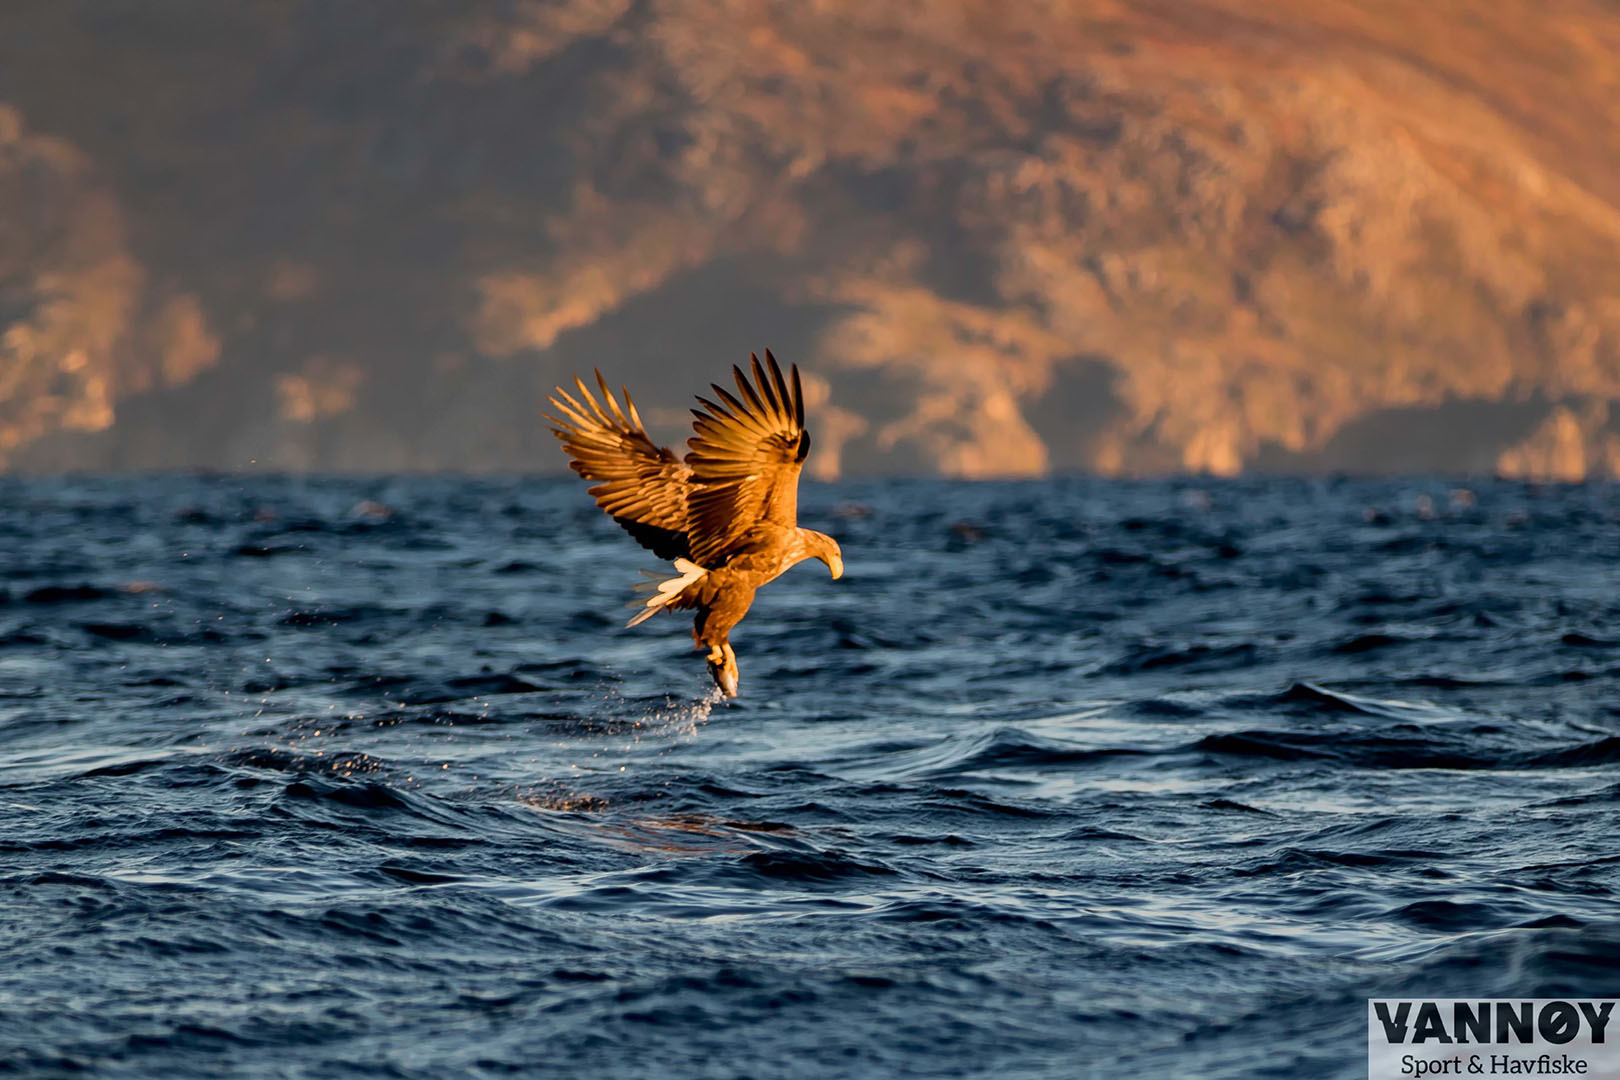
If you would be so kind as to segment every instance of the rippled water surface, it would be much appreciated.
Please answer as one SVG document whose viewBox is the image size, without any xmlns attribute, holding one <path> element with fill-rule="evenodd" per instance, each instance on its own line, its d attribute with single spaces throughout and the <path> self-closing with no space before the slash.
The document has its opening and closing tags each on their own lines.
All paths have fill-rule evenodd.
<svg viewBox="0 0 1620 1080">
<path fill-rule="evenodd" d="M 680 617 L 621 630 L 636 568 L 655 566 L 567 480 L 199 478 L 0 482 L 0 1072 L 134 1076 L 1062 1077 L 1364 1075 L 1365 996 L 1611 994 L 1619 942 L 1620 499 L 1611 487 L 1450 486 L 1442 482 L 894 483 L 806 488 L 801 519 L 840 538 L 849 571 L 838 583 L 810 562 L 767 589 L 736 635 L 744 697 L 716 704 Z"/>
</svg>

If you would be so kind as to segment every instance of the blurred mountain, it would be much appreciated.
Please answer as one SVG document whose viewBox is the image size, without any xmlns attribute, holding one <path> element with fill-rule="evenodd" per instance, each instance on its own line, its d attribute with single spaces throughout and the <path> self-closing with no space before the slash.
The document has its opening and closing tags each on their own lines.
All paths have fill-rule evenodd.
<svg viewBox="0 0 1620 1080">
<path fill-rule="evenodd" d="M 1083 0 L 761 3 L 748 0 L 276 0 L 9 0 L 0 11 L 0 468 L 546 469 L 563 464 L 537 414 L 552 383 L 596 366 L 634 388 L 657 437 L 680 439 L 688 394 L 765 345 L 809 369 L 820 474 L 923 471 L 973 477 L 1058 471 L 1484 471 L 1562 479 L 1620 474 L 1620 14 L 1613 0 Z"/>
</svg>

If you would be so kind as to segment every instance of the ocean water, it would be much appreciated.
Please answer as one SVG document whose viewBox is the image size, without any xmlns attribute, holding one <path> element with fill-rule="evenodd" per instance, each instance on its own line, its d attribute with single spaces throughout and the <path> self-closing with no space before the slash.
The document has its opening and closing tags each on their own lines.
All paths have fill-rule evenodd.
<svg viewBox="0 0 1620 1080">
<path fill-rule="evenodd" d="M 717 703 L 681 616 L 622 630 L 636 568 L 656 566 L 567 479 L 219 477 L 0 480 L 0 1074 L 127 1077 L 1352 1077 L 1364 1074 L 1366 996 L 1613 994 L 1620 948 L 1620 495 L 1615 488 L 1326 480 L 806 485 L 801 520 L 842 540 L 846 578 L 807 563 L 766 589 L 735 636 L 744 696 Z"/>
</svg>

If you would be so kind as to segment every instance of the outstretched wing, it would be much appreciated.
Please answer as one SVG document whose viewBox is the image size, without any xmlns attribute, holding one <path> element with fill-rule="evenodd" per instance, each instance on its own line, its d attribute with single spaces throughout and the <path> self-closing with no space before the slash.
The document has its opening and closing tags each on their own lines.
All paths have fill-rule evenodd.
<svg viewBox="0 0 1620 1080">
<path fill-rule="evenodd" d="M 559 388 L 549 400 L 561 417 L 545 415 L 570 456 L 573 469 L 587 480 L 602 481 L 588 490 L 600 507 L 644 546 L 665 560 L 692 557 L 687 534 L 689 468 L 670 450 L 653 444 L 626 389 L 623 410 L 598 370 L 597 379 L 604 403 L 599 403 L 582 381 L 577 378 L 578 398 Z"/>
<path fill-rule="evenodd" d="M 771 353 L 766 351 L 768 370 L 751 354 L 753 381 L 738 367 L 733 367 L 740 398 L 714 383 L 719 402 L 698 397 L 706 411 L 694 410 L 696 435 L 688 440 L 686 463 L 691 468 L 691 486 L 687 497 L 688 533 L 694 561 L 711 569 L 723 560 L 728 548 L 761 521 L 792 528 L 796 526 L 797 487 L 802 464 L 809 452 L 810 438 L 803 426 L 802 390 L 796 364 L 791 370 L 791 391 Z"/>
</svg>

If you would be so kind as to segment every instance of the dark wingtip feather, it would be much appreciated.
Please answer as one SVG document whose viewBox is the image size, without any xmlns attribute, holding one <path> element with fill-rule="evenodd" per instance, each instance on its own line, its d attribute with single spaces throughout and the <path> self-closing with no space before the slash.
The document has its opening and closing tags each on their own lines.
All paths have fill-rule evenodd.
<svg viewBox="0 0 1620 1080">
<path fill-rule="evenodd" d="M 736 419 L 725 407 L 698 394 L 697 399 L 709 410 L 712 415 L 709 419 L 730 420 Z M 725 390 L 716 384 L 711 384 L 711 387 L 722 400 L 729 396 Z"/>
<path fill-rule="evenodd" d="M 796 424 L 801 430 L 804 426 L 804 413 L 802 387 L 799 370 L 795 363 L 791 368 L 791 379 L 792 383 L 794 415 Z"/>
<path fill-rule="evenodd" d="M 595 426 L 594 421 L 590 419 L 588 411 L 570 395 L 559 387 L 557 390 L 558 396 L 549 399 L 552 405 L 570 419 L 570 426 L 582 431 L 587 431 Z"/>
<path fill-rule="evenodd" d="M 575 380 L 584 401 L 590 408 L 590 410 L 603 425 L 611 427 L 611 421 L 582 379 L 576 375 Z"/>
<path fill-rule="evenodd" d="M 621 428 L 628 428 L 630 425 L 599 369 L 594 370 L 605 402 L 614 419 Z"/>
<path fill-rule="evenodd" d="M 775 414 L 781 412 L 781 405 L 776 398 L 764 369 L 757 356 L 751 353 L 750 360 L 755 379 L 762 393 L 770 413 Z"/>
<path fill-rule="evenodd" d="M 639 434 L 646 435 L 645 426 L 634 403 L 627 386 L 621 386 L 626 411 L 633 426 Z"/>
<path fill-rule="evenodd" d="M 734 364 L 733 369 L 735 380 L 740 391 L 746 399 L 751 413 L 760 418 L 768 418 L 770 413 L 763 400 L 741 368 Z"/>
<path fill-rule="evenodd" d="M 789 392 L 779 367 L 769 349 L 767 349 L 767 359 L 772 379 L 775 385 L 776 392 L 783 412 L 786 412 L 789 404 Z"/>
<path fill-rule="evenodd" d="M 715 389 L 720 395 L 722 400 L 732 412 L 738 423 L 748 426 L 757 426 L 757 422 L 750 423 L 751 415 L 747 407 L 733 395 L 722 387 L 715 385 Z"/>
</svg>

